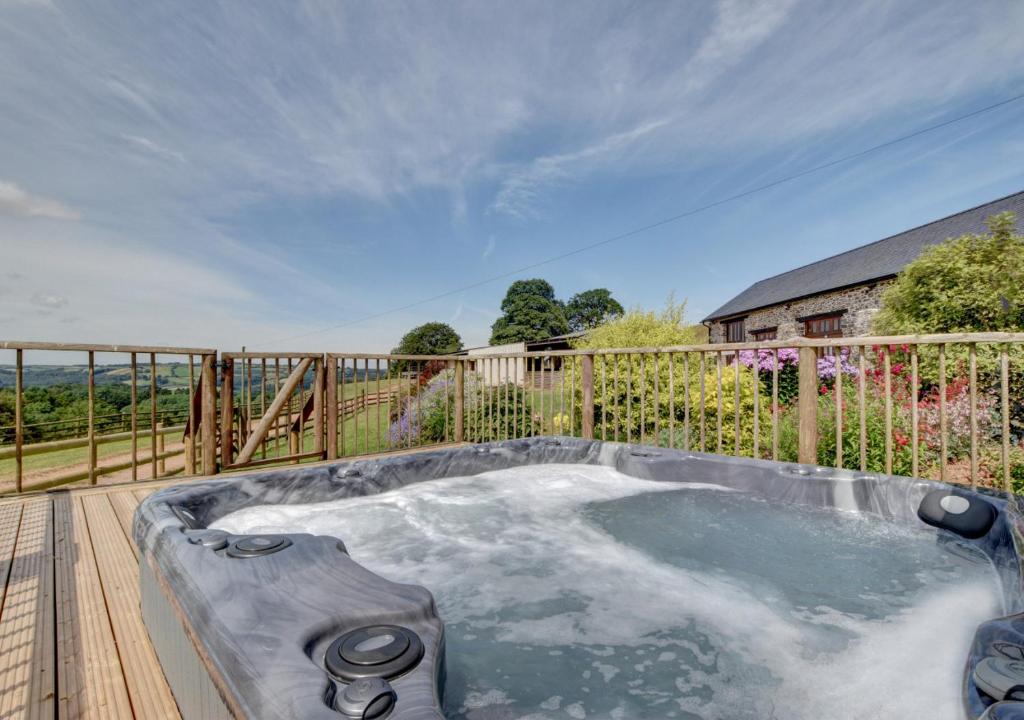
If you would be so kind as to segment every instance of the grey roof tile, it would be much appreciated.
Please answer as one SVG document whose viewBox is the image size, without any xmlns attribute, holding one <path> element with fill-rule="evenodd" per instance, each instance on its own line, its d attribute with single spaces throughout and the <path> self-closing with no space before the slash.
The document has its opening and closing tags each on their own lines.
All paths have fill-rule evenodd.
<svg viewBox="0 0 1024 720">
<path fill-rule="evenodd" d="M 727 302 L 705 318 L 705 322 L 735 315 L 805 297 L 845 287 L 853 286 L 896 275 L 926 247 L 966 233 L 978 233 L 986 231 L 985 221 L 988 217 L 1008 210 L 1017 214 L 1019 228 L 1024 227 L 1024 191 L 1022 191 L 865 245 L 757 282 Z"/>
</svg>

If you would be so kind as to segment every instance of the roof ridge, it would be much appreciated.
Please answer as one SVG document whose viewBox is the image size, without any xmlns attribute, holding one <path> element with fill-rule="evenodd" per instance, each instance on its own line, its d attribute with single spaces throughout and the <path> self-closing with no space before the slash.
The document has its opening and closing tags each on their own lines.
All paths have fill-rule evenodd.
<svg viewBox="0 0 1024 720">
<path fill-rule="evenodd" d="M 840 257 L 871 246 L 887 241 L 905 234 L 931 226 L 980 209 L 986 206 L 996 204 L 1017 196 L 1024 196 L 1024 189 L 998 198 L 907 229 L 890 235 L 877 240 L 862 244 L 844 251 L 807 263 L 759 280 L 750 285 L 747 289 L 768 281 L 811 266 Z"/>
<path fill-rule="evenodd" d="M 938 244 L 952 237 L 971 232 L 983 232 L 983 221 L 997 212 L 1011 210 L 1019 215 L 1018 225 L 1024 228 L 1024 190 L 1021 190 L 849 249 L 755 281 L 705 317 L 703 322 L 731 316 L 806 296 L 799 294 L 782 295 L 793 292 L 793 283 L 802 283 L 817 287 L 811 294 L 819 294 L 831 288 L 845 287 L 872 282 L 865 273 L 872 272 L 871 278 L 889 277 L 897 274 L 894 263 L 904 265 L 913 258 L 904 257 L 908 248 Z M 841 272 L 836 269 L 850 264 L 853 260 L 866 264 L 857 272 Z"/>
</svg>

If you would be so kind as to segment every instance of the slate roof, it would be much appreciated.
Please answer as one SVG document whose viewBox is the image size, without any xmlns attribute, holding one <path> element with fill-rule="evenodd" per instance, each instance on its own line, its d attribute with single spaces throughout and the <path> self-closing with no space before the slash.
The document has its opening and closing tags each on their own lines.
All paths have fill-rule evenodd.
<svg viewBox="0 0 1024 720">
<path fill-rule="evenodd" d="M 926 247 L 966 233 L 979 233 L 987 231 L 985 221 L 989 216 L 1006 211 L 1016 212 L 1018 228 L 1024 228 L 1024 191 L 1016 193 L 871 243 L 757 282 L 727 302 L 705 318 L 705 322 L 732 316 L 802 298 L 895 276 Z"/>
</svg>

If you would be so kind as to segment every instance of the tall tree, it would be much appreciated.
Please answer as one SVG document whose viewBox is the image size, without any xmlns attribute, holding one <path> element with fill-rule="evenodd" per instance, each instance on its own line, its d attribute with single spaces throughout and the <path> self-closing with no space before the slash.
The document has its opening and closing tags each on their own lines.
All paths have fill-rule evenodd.
<svg viewBox="0 0 1024 720">
<path fill-rule="evenodd" d="M 624 309 L 620 303 L 612 297 L 611 292 L 605 288 L 595 288 L 578 293 L 571 298 L 564 308 L 569 327 L 572 332 L 592 329 L 616 317 L 621 317 L 624 313 Z"/>
<path fill-rule="evenodd" d="M 492 335 L 490 341 L 492 345 L 526 341 L 541 340 L 550 337 L 567 333 L 569 328 L 562 306 L 554 297 L 554 289 L 548 282 L 542 279 L 517 280 L 510 286 L 500 306 L 504 314 L 492 325 Z"/>
<path fill-rule="evenodd" d="M 555 292 L 553 286 L 544 279 L 534 278 L 535 279 L 520 280 L 514 281 L 509 287 L 503 300 L 501 307 L 504 312 L 508 312 L 512 304 L 519 298 L 526 296 L 535 296 L 543 298 L 556 303 Z"/>
<path fill-rule="evenodd" d="M 421 355 L 435 355 L 453 353 L 462 349 L 462 341 L 459 335 L 450 325 L 440 322 L 429 322 L 412 329 L 404 335 L 393 353 L 398 354 Z"/>
</svg>

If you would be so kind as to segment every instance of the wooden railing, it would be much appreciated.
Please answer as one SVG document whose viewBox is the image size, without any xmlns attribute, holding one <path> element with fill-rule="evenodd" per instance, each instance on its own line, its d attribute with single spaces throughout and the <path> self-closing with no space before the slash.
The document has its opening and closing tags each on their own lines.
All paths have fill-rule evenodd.
<svg viewBox="0 0 1024 720">
<path fill-rule="evenodd" d="M 85 438 L 46 444 L 45 448 L 33 448 L 27 455 L 83 447 L 88 451 L 82 468 L 59 473 L 30 489 L 40 489 L 85 479 L 94 485 L 101 475 L 128 469 L 133 481 L 138 479 L 141 466 L 148 465 L 150 477 L 159 477 L 164 462 L 169 455 L 160 448 L 161 439 L 174 430 L 170 428 L 146 433 L 149 441 L 149 457 L 139 458 L 138 368 L 140 355 L 148 359 L 150 407 L 147 428 L 157 428 L 157 358 L 171 356 L 188 358 L 190 390 L 202 398 L 194 412 L 190 403 L 189 428 L 202 428 L 201 434 L 191 430 L 184 443 L 185 473 L 194 474 L 198 470 L 197 458 L 200 454 L 203 473 L 216 472 L 215 449 L 217 437 L 213 420 L 216 416 L 214 367 L 217 350 L 202 348 L 21 342 L 0 342 L 0 350 L 13 350 L 15 357 L 15 430 L 13 448 L 0 449 L 0 459 L 14 459 L 13 488 L 16 493 L 24 490 L 24 404 L 23 377 L 26 351 L 37 351 L 85 354 L 87 361 L 87 425 Z M 127 354 L 130 362 L 131 412 L 130 429 L 121 439 L 129 439 L 130 459 L 104 467 L 98 462 L 97 452 L 100 445 L 115 441 L 108 436 L 101 440 L 97 434 L 95 404 L 95 367 L 97 353 L 122 357 Z M 202 416 L 212 420 L 201 424 Z"/>
<path fill-rule="evenodd" d="M 22 424 L 22 432 L 24 437 L 36 436 L 38 443 L 85 437 L 89 420 L 87 414 L 63 419 Z M 116 413 L 94 414 L 95 431 L 101 435 L 120 432 L 130 432 L 132 417 L 132 411 L 124 411 Z M 184 425 L 188 418 L 188 407 L 156 410 L 157 423 L 167 427 L 173 425 Z M 17 428 L 15 424 L 0 426 L 0 445 L 14 445 Z M 148 428 L 151 419 L 148 413 L 143 413 L 138 416 L 136 423 L 138 428 Z"/>
<path fill-rule="evenodd" d="M 92 368 L 95 353 L 117 352 L 149 355 L 152 383 L 158 355 L 188 355 L 192 398 L 187 424 L 143 434 L 135 417 L 130 432 L 97 437 L 93 417 L 86 437 L 25 447 L 21 441 L 21 384 L 18 380 L 15 444 L 0 447 L 0 462 L 16 460 L 14 490 L 24 490 L 23 458 L 79 446 L 90 449 L 85 464 L 47 481 L 47 485 L 97 478 L 127 462 L 135 480 L 144 464 L 155 477 L 167 451 L 157 447 L 158 438 L 181 431 L 187 457 L 181 472 L 205 474 L 268 465 L 319 460 L 447 444 L 557 434 L 856 469 L 865 472 L 905 474 L 1008 489 L 1024 484 L 1024 332 L 777 341 L 668 347 L 551 351 L 511 355 L 431 356 L 348 353 L 223 353 L 202 349 L 1 343 L 0 349 L 14 349 L 19 379 L 25 350 L 86 351 Z M 96 446 L 131 439 L 132 459 L 101 466 L 96 460 Z M 136 457 L 140 437 L 150 444 L 149 458 Z"/>
</svg>

